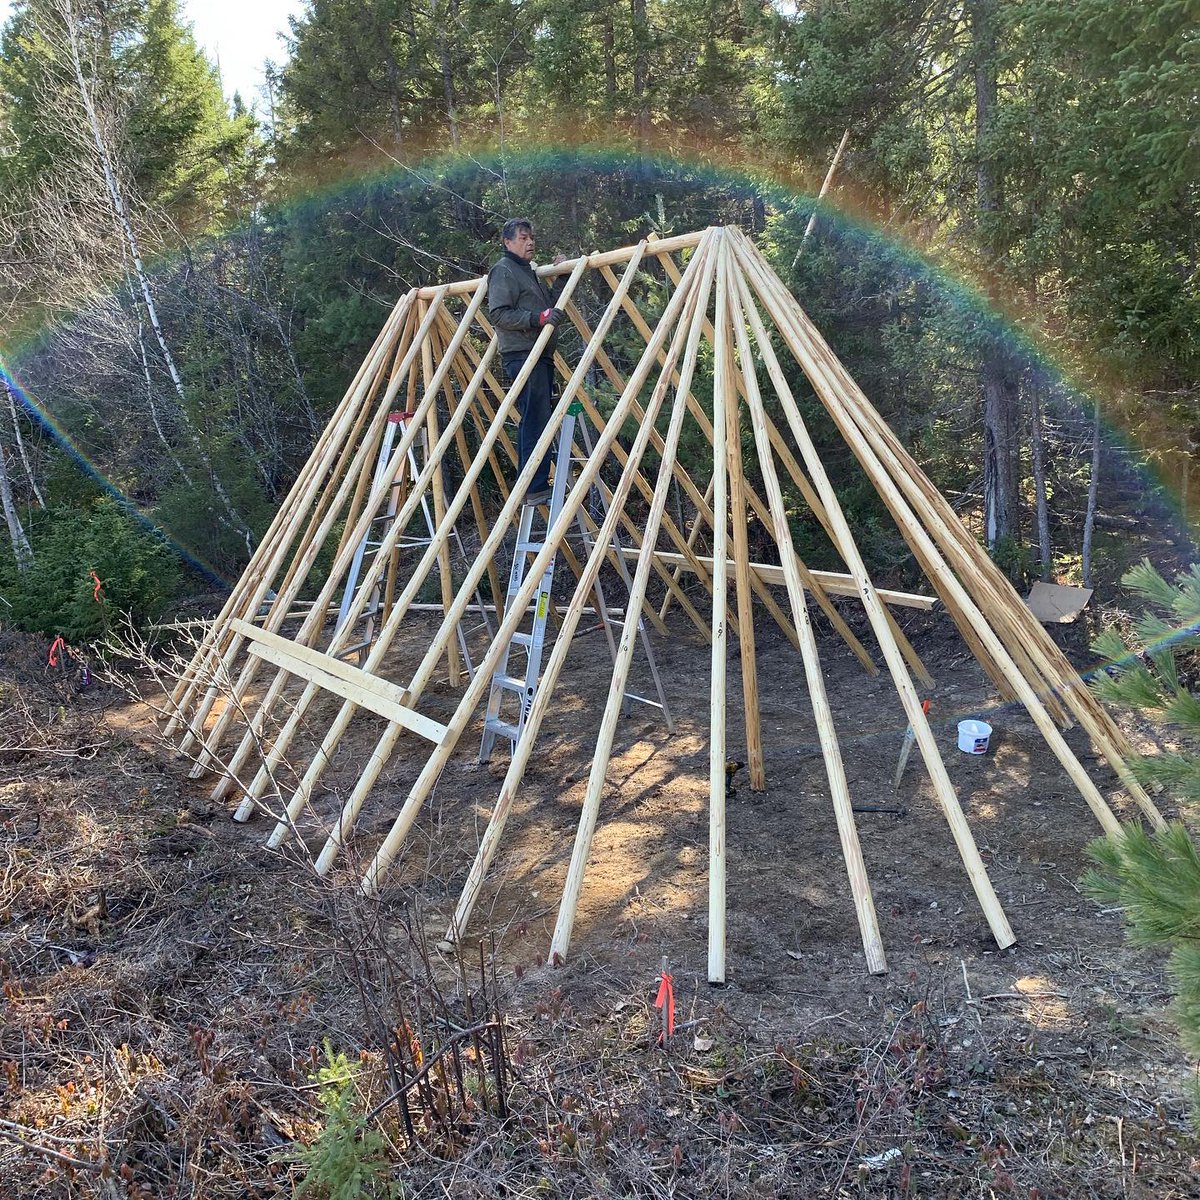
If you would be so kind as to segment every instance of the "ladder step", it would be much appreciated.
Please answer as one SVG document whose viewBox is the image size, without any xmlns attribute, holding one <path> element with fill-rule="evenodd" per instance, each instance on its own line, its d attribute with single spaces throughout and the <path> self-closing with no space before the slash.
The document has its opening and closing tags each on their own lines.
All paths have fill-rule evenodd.
<svg viewBox="0 0 1200 1200">
<path fill-rule="evenodd" d="M 485 728 L 493 733 L 506 737 L 515 742 L 519 736 L 519 730 L 515 725 L 502 721 L 497 718 L 488 718 L 485 722 Z"/>
<path fill-rule="evenodd" d="M 497 673 L 492 676 L 492 687 L 498 687 L 515 692 L 522 695 L 526 690 L 527 684 L 525 679 Z"/>
<path fill-rule="evenodd" d="M 517 541 L 516 546 L 516 552 L 539 553 L 544 547 L 544 542 L 523 542 Z"/>
<path fill-rule="evenodd" d="M 511 639 L 512 643 L 523 647 L 528 648 L 532 645 L 533 639 L 532 635 L 524 632 L 514 632 Z"/>
</svg>

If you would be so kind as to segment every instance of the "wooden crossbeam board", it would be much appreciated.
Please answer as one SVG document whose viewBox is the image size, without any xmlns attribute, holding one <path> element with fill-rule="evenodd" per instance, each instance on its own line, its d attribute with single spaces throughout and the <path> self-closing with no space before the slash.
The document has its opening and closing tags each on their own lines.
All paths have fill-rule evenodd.
<svg viewBox="0 0 1200 1200">
<path fill-rule="evenodd" d="M 390 720 L 435 743 L 440 743 L 446 734 L 446 727 L 406 706 L 403 702 L 407 695 L 404 689 L 360 670 L 346 663 L 236 619 L 231 625 L 251 642 L 251 653 L 303 679 Z"/>
<path fill-rule="evenodd" d="M 941 601 L 936 597 L 884 589 L 876 589 L 877 595 L 885 604 L 929 611 L 937 607 Z M 832 595 L 859 596 L 859 589 L 850 575 L 816 570 L 811 570 L 811 574 L 821 582 L 827 592 Z M 750 568 L 764 583 L 781 586 L 785 584 L 783 567 L 751 561 Z M 655 556 L 665 565 L 686 570 L 693 570 L 685 556 L 672 552 L 655 550 Z M 626 546 L 623 551 L 626 558 L 637 560 L 640 550 Z M 711 571 L 713 558 L 697 554 L 697 561 Z M 727 566 L 733 568 L 733 560 L 727 560 Z"/>
</svg>

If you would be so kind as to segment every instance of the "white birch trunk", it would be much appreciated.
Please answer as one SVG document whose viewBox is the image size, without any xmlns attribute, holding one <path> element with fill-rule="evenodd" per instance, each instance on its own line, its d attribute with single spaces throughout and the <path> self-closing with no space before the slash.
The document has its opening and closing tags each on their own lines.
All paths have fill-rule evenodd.
<svg viewBox="0 0 1200 1200">
<path fill-rule="evenodd" d="M 6 455 L 2 444 L 0 444 L 0 501 L 8 528 L 18 569 L 24 571 L 32 564 L 33 556 L 31 544 L 21 522 L 8 475 Z"/>
<path fill-rule="evenodd" d="M 45 500 L 38 486 L 28 455 L 20 429 L 20 423 L 12 388 L 6 379 L 3 379 L 4 388 L 14 433 L 15 443 L 29 487 L 40 508 L 45 509 Z"/>
<path fill-rule="evenodd" d="M 137 237 L 132 225 L 112 160 L 105 143 L 99 117 L 84 73 L 71 0 L 61 0 L 72 68 L 114 215 L 131 258 L 147 314 L 165 364 L 178 397 L 182 413 L 186 414 L 184 384 L 162 329 Z M 219 478 L 196 433 L 184 415 L 183 419 L 195 449 L 208 472 L 213 488 L 225 509 L 228 524 L 244 538 L 248 554 L 253 550 L 253 534 L 237 511 Z"/>
</svg>

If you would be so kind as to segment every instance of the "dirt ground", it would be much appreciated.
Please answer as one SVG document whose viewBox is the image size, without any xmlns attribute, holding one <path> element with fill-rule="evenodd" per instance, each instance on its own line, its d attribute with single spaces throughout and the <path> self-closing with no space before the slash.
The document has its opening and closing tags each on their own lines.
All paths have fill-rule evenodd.
<svg viewBox="0 0 1200 1200">
<path fill-rule="evenodd" d="M 901 622 L 936 679 L 932 716 L 939 744 L 1017 944 L 996 949 L 915 749 L 898 794 L 891 787 L 905 725 L 885 671 L 870 678 L 827 626 L 821 629 L 823 669 L 855 805 L 904 808 L 856 817 L 890 970 L 868 976 L 799 656 L 775 629 L 759 624 L 758 658 L 768 790 L 756 794 L 740 770 L 728 806 L 728 979 L 720 988 L 706 983 L 708 648 L 677 613 L 655 647 L 676 729 L 639 705 L 621 725 L 567 963 L 544 965 L 606 692 L 603 638 L 583 637 L 568 662 L 545 742 L 526 777 L 466 941 L 482 938 L 505 1033 L 512 1091 L 505 1113 L 473 1108 L 459 1135 L 408 1140 L 386 1125 L 403 1195 L 1200 1197 L 1200 1148 L 1189 1128 L 1187 1094 L 1196 1076 L 1174 1039 L 1160 957 L 1126 945 L 1120 913 L 1101 910 L 1079 890 L 1087 843 L 1101 830 L 1023 710 L 997 704 L 989 685 L 944 618 L 902 611 Z M 381 966 L 407 937 L 405 986 L 461 1005 L 473 990 L 460 961 L 437 950 L 507 764 L 476 765 L 477 728 L 446 769 L 377 905 L 357 898 L 353 886 L 422 762 L 406 741 L 371 796 L 332 882 L 314 880 L 301 850 L 265 851 L 269 819 L 236 825 L 156 738 L 151 710 L 100 681 L 85 693 L 45 674 L 40 643 L 1 634 L 0 837 L 5 858 L 0 906 L 4 1025 L 0 1030 L 0 1196 L 289 1196 L 304 1173 L 291 1148 L 320 1132 L 313 1075 L 323 1037 L 361 1060 L 364 1104 L 384 1091 L 378 1018 L 389 1002 Z M 356 776 L 380 726 L 360 718 L 301 828 L 311 853 Z M 654 1045 L 659 965 L 668 958 L 680 1027 L 666 1050 Z M 995 727 L 989 754 L 969 757 L 955 749 L 957 720 L 981 716 Z M 730 756 L 745 759 L 739 662 L 730 654 Z M 1066 736 L 1107 796 L 1115 781 L 1075 729 Z M 421 711 L 448 718 L 457 693 L 440 683 Z M 651 688 L 639 662 L 635 691 Z"/>
</svg>

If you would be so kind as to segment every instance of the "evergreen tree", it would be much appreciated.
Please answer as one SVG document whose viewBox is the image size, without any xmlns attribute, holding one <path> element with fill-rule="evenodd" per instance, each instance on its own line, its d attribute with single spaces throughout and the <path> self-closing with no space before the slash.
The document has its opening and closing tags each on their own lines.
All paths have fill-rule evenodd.
<svg viewBox="0 0 1200 1200">
<path fill-rule="evenodd" d="M 256 118 L 242 106 L 226 104 L 217 71 L 180 18 L 178 0 L 148 0 L 138 36 L 122 56 L 128 90 L 126 136 L 131 152 L 130 171 L 137 190 L 150 204 L 164 208 L 176 222 L 189 229 L 202 229 L 246 216 L 240 202 L 258 165 Z"/>
<path fill-rule="evenodd" d="M 1100 698 L 1128 709 L 1152 713 L 1180 735 L 1190 748 L 1168 750 L 1130 762 L 1136 776 L 1144 783 L 1164 786 L 1180 801 L 1184 814 L 1194 818 L 1200 810 L 1200 758 L 1193 748 L 1200 733 L 1200 698 L 1195 693 L 1200 647 L 1200 566 L 1194 566 L 1170 584 L 1146 560 L 1125 575 L 1123 582 L 1151 606 L 1134 624 L 1129 646 L 1112 630 L 1097 640 L 1094 649 L 1113 663 L 1092 685 Z M 1200 1057 L 1200 856 L 1183 823 L 1177 822 L 1153 836 L 1139 826 L 1128 826 L 1121 838 L 1097 841 L 1089 850 L 1098 865 L 1085 880 L 1090 892 L 1103 902 L 1123 906 L 1133 940 L 1170 949 L 1168 968 L 1176 993 L 1176 1015 L 1184 1045 L 1190 1053 Z"/>
<path fill-rule="evenodd" d="M 179 15 L 178 0 L 20 0 L 0 40 L 0 102 L 7 117 L 9 153 L 0 159 L 0 182 L 6 191 L 27 192 L 39 178 L 72 156 L 79 105 L 78 90 L 71 66 L 55 48 L 68 26 L 74 29 L 88 78 L 107 123 L 106 136 L 121 152 L 128 183 L 142 202 L 187 229 L 204 228 L 228 216 L 227 199 L 238 194 L 254 166 L 255 120 L 249 112 L 231 113 L 224 100 L 217 74 Z"/>
</svg>

